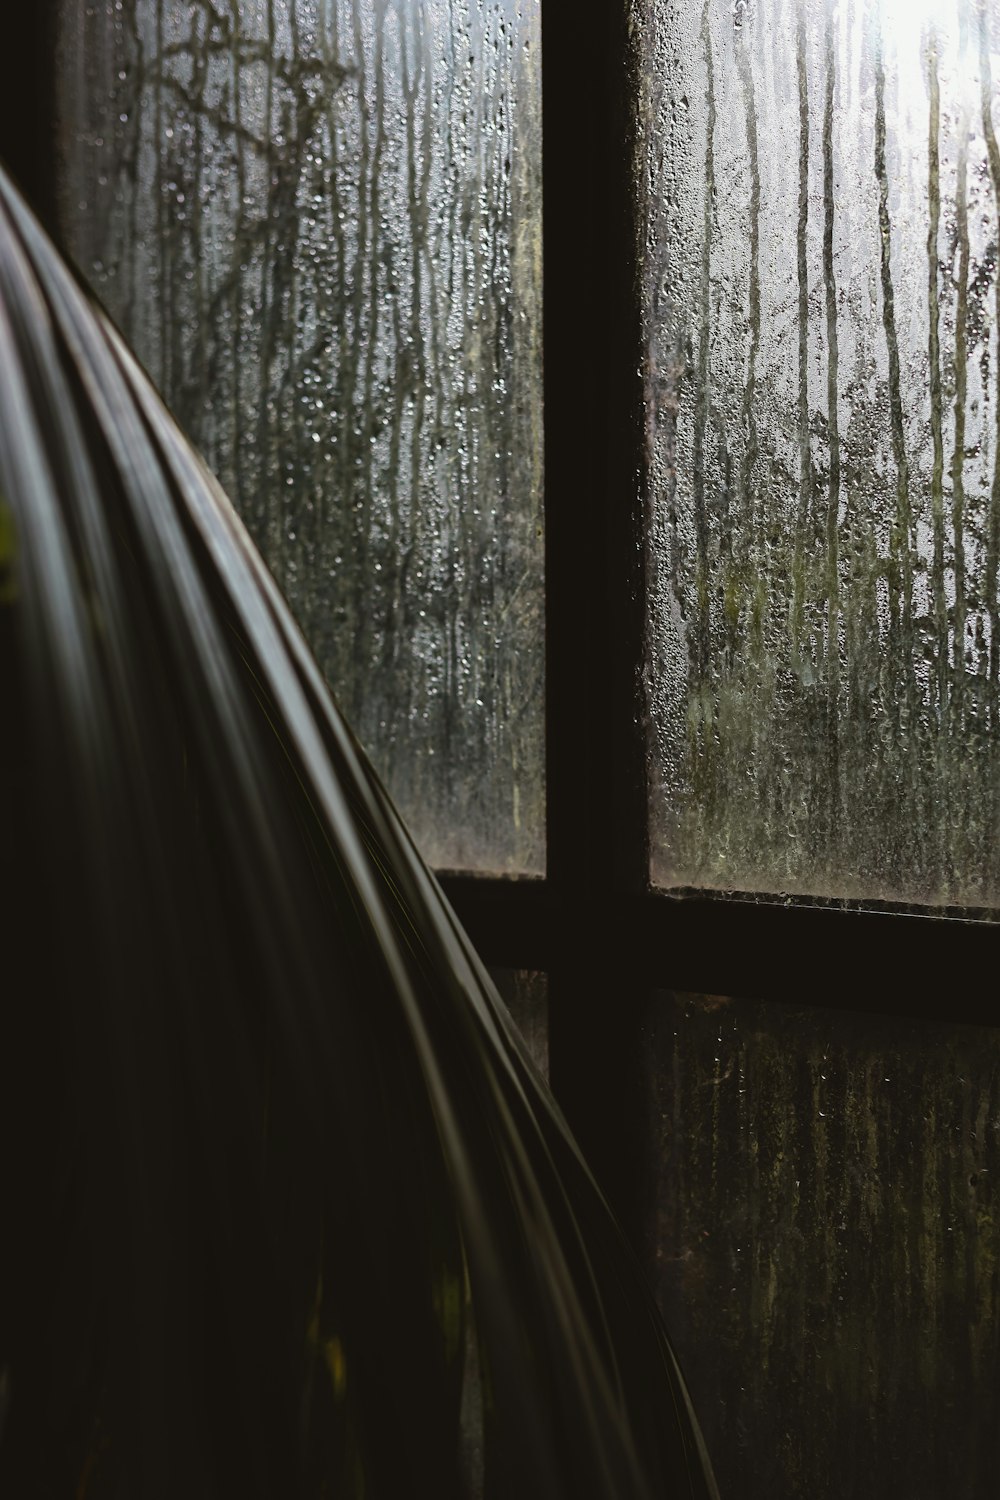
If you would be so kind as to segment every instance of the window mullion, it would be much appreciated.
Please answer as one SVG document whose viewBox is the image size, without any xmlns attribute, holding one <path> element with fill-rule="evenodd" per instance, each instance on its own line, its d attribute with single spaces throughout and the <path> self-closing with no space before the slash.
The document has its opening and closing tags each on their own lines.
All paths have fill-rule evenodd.
<svg viewBox="0 0 1000 1500">
<path fill-rule="evenodd" d="M 545 385 L 548 879 L 554 912 L 564 912 L 567 942 L 561 943 L 550 973 L 550 1055 L 552 1083 L 589 1160 L 625 1222 L 635 1219 L 638 1185 L 629 1179 L 637 1123 L 630 1119 L 629 1059 L 634 1038 L 618 1004 L 623 949 L 616 916 L 628 895 L 638 900 L 646 875 L 646 799 L 637 702 L 644 605 L 641 530 L 636 479 L 640 438 L 639 311 L 634 299 L 634 246 L 629 185 L 628 85 L 626 7 L 620 0 L 607 0 L 581 21 L 575 7 L 543 0 L 543 200 Z"/>
<path fill-rule="evenodd" d="M 55 86 L 55 7 L 46 0 L 35 0 L 31 3 L 11 6 L 4 22 L 4 44 L 0 66 L 0 156 L 38 216 L 52 233 L 55 220 L 56 135 Z"/>
</svg>

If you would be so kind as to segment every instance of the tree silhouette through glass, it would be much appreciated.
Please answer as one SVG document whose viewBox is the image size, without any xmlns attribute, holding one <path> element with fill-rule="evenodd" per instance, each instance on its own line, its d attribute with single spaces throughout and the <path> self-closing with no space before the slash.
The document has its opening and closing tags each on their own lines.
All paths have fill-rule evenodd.
<svg viewBox="0 0 1000 1500">
<path fill-rule="evenodd" d="M 77 260 L 238 507 L 299 619 L 331 683 L 432 862 L 440 866 L 540 872 L 544 867 L 542 632 L 539 18 L 537 0 L 228 0 L 129 0 L 125 5 L 65 6 L 61 39 L 65 236 Z"/>
<path fill-rule="evenodd" d="M 1000 906 L 1000 404 L 998 397 L 1000 162 L 995 116 L 1000 64 L 1000 13 L 994 3 L 788 0 L 778 5 L 643 3 L 644 94 L 640 108 L 648 171 L 643 184 L 648 479 L 652 548 L 648 689 L 654 723 L 655 876 L 662 883 L 983 908 Z"/>
</svg>

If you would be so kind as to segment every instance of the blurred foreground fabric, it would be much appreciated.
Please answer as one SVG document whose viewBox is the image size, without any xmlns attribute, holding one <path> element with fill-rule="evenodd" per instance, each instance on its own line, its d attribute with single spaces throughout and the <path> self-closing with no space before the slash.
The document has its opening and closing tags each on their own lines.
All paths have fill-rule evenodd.
<svg viewBox="0 0 1000 1500">
<path fill-rule="evenodd" d="M 4 1196 L 0 1283 L 0 1494 L 21 1497 L 367 1497 L 473 1495 L 526 1497 L 710 1496 L 716 1493 L 678 1368 L 634 1260 L 495 991 L 335 705 L 307 647 L 241 523 L 110 324 L 74 280 L 6 178 L 0 173 L 0 646 L 6 897 L 0 1093 L 0 1175 Z"/>
</svg>

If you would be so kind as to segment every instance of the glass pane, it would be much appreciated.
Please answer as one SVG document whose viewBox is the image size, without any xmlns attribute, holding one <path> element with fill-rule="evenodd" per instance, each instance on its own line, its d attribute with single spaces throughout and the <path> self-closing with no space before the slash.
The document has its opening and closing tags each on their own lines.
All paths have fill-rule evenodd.
<svg viewBox="0 0 1000 1500">
<path fill-rule="evenodd" d="M 647 1010 L 641 1063 L 651 1141 L 646 1261 L 705 1432 L 722 1495 L 749 1500 L 843 1500 L 847 1496 L 982 1500 L 997 1494 L 997 1392 L 1000 1387 L 1000 1032 L 982 1029 L 900 1022 L 712 996 L 659 994 Z"/>
<path fill-rule="evenodd" d="M 158 0 L 93 5 L 64 4 L 61 49 L 64 232 L 71 249 L 237 505 L 289 599 L 348 715 L 431 861 L 440 866 L 541 872 L 543 849 L 539 0 Z"/>
<path fill-rule="evenodd" d="M 548 1043 L 548 978 L 546 973 L 527 970 L 491 969 L 490 975 L 520 1032 L 531 1058 L 544 1077 L 548 1079 L 549 1064 Z"/>
<path fill-rule="evenodd" d="M 648 681 L 654 727 L 654 877 L 658 883 L 986 907 L 1000 905 L 1000 598 L 1000 410 L 997 399 L 1000 10 L 994 0 L 699 0 L 636 0 L 643 32 L 642 133 L 643 302 L 652 550 Z"/>
<path fill-rule="evenodd" d="M 490 968 L 490 975 L 520 1032 L 531 1058 L 544 1077 L 548 1079 L 548 975 L 539 971 Z M 484 1432 L 483 1383 L 475 1342 L 473 1322 L 471 1316 L 468 1325 L 461 1414 L 462 1451 L 462 1470 L 467 1500 L 481 1500 L 490 1493 L 486 1478 L 486 1448 Z"/>
</svg>

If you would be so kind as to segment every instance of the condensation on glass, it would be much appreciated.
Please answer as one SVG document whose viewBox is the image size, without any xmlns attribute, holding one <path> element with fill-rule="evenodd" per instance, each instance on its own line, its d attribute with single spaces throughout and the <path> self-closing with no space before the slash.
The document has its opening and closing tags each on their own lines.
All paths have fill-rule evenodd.
<svg viewBox="0 0 1000 1500">
<path fill-rule="evenodd" d="M 636 0 L 635 18 L 641 56 L 639 167 L 648 501 L 652 529 L 647 680 L 653 730 L 653 877 L 658 884 L 977 907 L 1000 906 L 1000 408 L 998 404 L 1000 9 L 995 0 Z"/>
<path fill-rule="evenodd" d="M 431 862 L 441 866 L 536 872 L 543 868 L 540 205 L 539 0 L 112 0 L 64 6 L 60 49 L 64 231 L 71 250 L 233 499 L 287 596 L 344 708 Z"/>
<path fill-rule="evenodd" d="M 722 1494 L 745 1500 L 835 1500 L 897 1496 L 912 1500 L 991 1500 L 996 1495 L 1000 1440 L 996 1409 L 1000 1377 L 1000 1035 L 992 1029 L 912 1022 L 719 996 L 659 994 L 646 1005 L 637 1060 L 649 1136 L 646 1228 L 640 1248 L 692 1393 Z"/>
<path fill-rule="evenodd" d="M 548 1080 L 549 1068 L 548 1027 L 548 975 L 542 972 L 525 970 L 491 969 L 490 974 L 521 1036 L 529 1055 L 541 1074 Z"/>
</svg>

